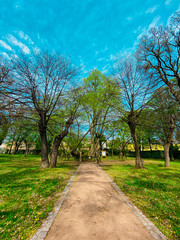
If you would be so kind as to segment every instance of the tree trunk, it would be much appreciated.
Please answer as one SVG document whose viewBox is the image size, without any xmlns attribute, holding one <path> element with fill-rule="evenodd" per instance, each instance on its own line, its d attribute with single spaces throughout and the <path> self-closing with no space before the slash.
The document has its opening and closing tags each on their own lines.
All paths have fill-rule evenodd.
<svg viewBox="0 0 180 240">
<path fill-rule="evenodd" d="M 150 149 L 151 156 L 152 158 L 152 151 L 151 140 L 152 139 L 148 138 L 148 141 Z"/>
<path fill-rule="evenodd" d="M 82 150 L 80 150 L 80 159 L 79 159 L 81 163 L 82 161 Z"/>
<path fill-rule="evenodd" d="M 119 159 L 122 160 L 123 158 L 122 146 L 121 148 L 120 146 L 119 151 L 120 151 L 119 154 Z"/>
<path fill-rule="evenodd" d="M 60 134 L 56 136 L 53 144 L 51 159 L 50 164 L 52 168 L 55 168 L 57 163 L 58 149 L 61 143 L 64 138 L 68 133 L 68 131 L 71 125 L 73 124 L 74 116 L 71 116 L 67 122 L 66 121 L 66 125 L 64 131 Z"/>
<path fill-rule="evenodd" d="M 26 147 L 25 152 L 25 157 L 27 157 L 28 151 L 28 144 L 26 140 L 24 140 L 25 146 Z"/>
<path fill-rule="evenodd" d="M 170 119 L 168 133 L 166 141 L 164 145 L 164 147 L 165 167 L 170 167 L 170 160 L 169 151 L 171 143 L 172 143 L 174 130 L 175 128 L 175 120 L 173 116 L 171 116 Z"/>
<path fill-rule="evenodd" d="M 170 167 L 170 158 L 169 153 L 170 143 L 166 143 L 165 145 L 164 143 L 164 151 L 165 163 L 165 167 Z"/>
<path fill-rule="evenodd" d="M 135 132 L 135 128 L 131 128 L 130 126 L 131 134 L 131 135 L 134 141 L 135 152 L 136 156 L 135 165 L 136 168 L 141 168 L 145 167 L 143 165 L 143 161 L 140 156 L 140 151 L 138 141 L 138 139 Z"/>
<path fill-rule="evenodd" d="M 62 141 L 64 137 L 61 137 L 61 135 L 57 135 L 59 136 L 56 136 L 54 141 L 53 144 L 52 152 L 51 157 L 51 163 L 50 161 L 51 168 L 55 168 L 57 163 L 58 149 L 60 145 L 60 144 Z"/>
<path fill-rule="evenodd" d="M 8 152 L 8 154 L 11 154 L 14 142 L 14 138 L 12 142 L 12 143 Z"/>
<path fill-rule="evenodd" d="M 134 141 L 135 152 L 136 156 L 135 165 L 136 168 L 141 168 L 145 167 L 143 165 L 143 161 L 140 156 L 140 151 L 139 147 L 138 140 L 135 129 L 136 129 L 138 115 L 132 110 L 129 114 L 128 116 L 128 120 L 127 122 L 129 126 L 131 133 L 131 135 Z"/>
<path fill-rule="evenodd" d="M 39 114 L 40 118 L 39 123 L 39 131 L 41 139 L 41 168 L 48 168 L 49 166 L 48 152 L 47 141 L 47 126 L 46 113 L 44 111 L 40 111 Z"/>
<path fill-rule="evenodd" d="M 112 151 L 111 155 L 113 158 L 114 154 L 114 149 L 112 147 Z"/>
<path fill-rule="evenodd" d="M 41 168 L 48 168 L 49 166 L 48 152 L 47 145 L 47 140 L 46 129 L 42 129 L 40 130 L 41 144 Z"/>
</svg>

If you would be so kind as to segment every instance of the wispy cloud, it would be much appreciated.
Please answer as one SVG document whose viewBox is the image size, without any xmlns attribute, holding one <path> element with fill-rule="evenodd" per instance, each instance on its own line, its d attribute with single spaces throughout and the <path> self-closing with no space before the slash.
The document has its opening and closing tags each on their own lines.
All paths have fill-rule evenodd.
<svg viewBox="0 0 180 240">
<path fill-rule="evenodd" d="M 98 58 L 97 61 L 101 61 L 105 60 L 105 58 Z"/>
<path fill-rule="evenodd" d="M 2 52 L 2 54 L 5 58 L 9 59 L 10 58 L 8 54 L 6 52 Z"/>
<path fill-rule="evenodd" d="M 165 5 L 169 5 L 171 2 L 171 0 L 166 0 L 165 3 Z"/>
<path fill-rule="evenodd" d="M 18 34 L 20 38 L 26 40 L 29 44 L 33 45 L 34 43 L 29 36 L 22 31 L 19 31 Z"/>
<path fill-rule="evenodd" d="M 157 7 L 157 5 L 153 6 L 153 7 L 148 9 L 145 13 L 147 14 L 148 13 L 154 13 L 156 11 Z"/>
<path fill-rule="evenodd" d="M 132 21 L 133 18 L 130 16 L 128 16 L 127 19 L 129 22 Z"/>
<path fill-rule="evenodd" d="M 14 45 L 19 47 L 24 53 L 29 54 L 30 53 L 30 49 L 24 44 L 16 39 L 13 35 L 9 34 L 7 39 L 8 39 L 9 42 Z"/>
<path fill-rule="evenodd" d="M 141 32 L 137 37 L 137 40 L 141 39 L 141 37 L 147 33 L 147 29 L 144 27 Z"/>
<path fill-rule="evenodd" d="M 110 56 L 110 60 L 115 60 L 116 59 L 116 55 L 111 54 Z"/>
<path fill-rule="evenodd" d="M 148 34 L 148 32 L 151 28 L 156 27 L 159 22 L 160 18 L 159 16 L 156 16 L 151 23 L 150 23 L 148 27 L 146 27 L 142 28 L 141 33 L 137 36 L 137 40 L 141 39 L 142 36 Z M 141 28 L 138 28 L 139 31 Z"/>
<path fill-rule="evenodd" d="M 4 42 L 5 41 L 0 40 L 0 45 L 4 48 L 10 51 L 12 51 L 12 49 L 9 45 Z"/>
<path fill-rule="evenodd" d="M 157 25 L 158 22 L 159 24 L 160 16 L 156 16 L 153 20 L 149 26 L 148 30 L 151 28 L 158 26 Z"/>
</svg>

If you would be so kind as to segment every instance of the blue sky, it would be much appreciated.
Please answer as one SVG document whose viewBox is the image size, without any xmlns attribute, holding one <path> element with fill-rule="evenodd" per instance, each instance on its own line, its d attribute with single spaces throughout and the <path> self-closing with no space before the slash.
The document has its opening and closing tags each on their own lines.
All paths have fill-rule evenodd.
<svg viewBox="0 0 180 240">
<path fill-rule="evenodd" d="M 28 54 L 38 49 L 47 48 L 60 51 L 72 59 L 73 63 L 77 64 L 82 66 L 84 77 L 94 68 L 100 69 L 104 73 L 108 73 L 108 69 L 117 53 L 125 54 L 133 52 L 141 36 L 146 33 L 149 28 L 161 24 L 166 25 L 170 16 L 177 10 L 180 10 L 180 4 L 179 0 L 90 0 L 0 0 L 0 54 L 6 57 L 17 53 L 19 49 Z"/>
</svg>

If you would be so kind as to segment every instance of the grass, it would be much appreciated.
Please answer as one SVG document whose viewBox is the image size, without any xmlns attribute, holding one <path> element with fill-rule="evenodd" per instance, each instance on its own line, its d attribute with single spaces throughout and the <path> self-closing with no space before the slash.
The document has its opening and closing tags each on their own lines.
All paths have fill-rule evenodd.
<svg viewBox="0 0 180 240">
<path fill-rule="evenodd" d="M 77 163 L 73 162 L 69 162 L 59 163 L 56 169 L 40 169 L 40 156 L 31 156 L 25 157 L 22 155 L 2 155 L 1 153 L 0 158 L 0 229 L 0 239 L 6 240 L 7 239 L 28 239 L 32 236 L 42 223 L 42 220 L 46 218 L 48 214 L 53 208 L 56 201 L 65 187 L 77 167 Z"/>
<path fill-rule="evenodd" d="M 109 161 L 112 158 L 108 157 L 106 161 L 103 161 L 102 167 L 113 180 L 120 188 L 130 199 L 133 203 L 141 209 L 144 213 L 169 239 L 173 240 L 180 239 L 180 230 L 179 226 L 180 222 L 180 180 L 180 162 L 171 162 L 171 168 L 164 168 L 164 163 L 162 160 L 158 160 L 152 159 L 144 160 L 145 169 L 135 169 L 134 164 L 135 164 L 135 160 L 131 158 L 125 161 L 121 161 L 117 162 L 115 160 Z"/>
</svg>

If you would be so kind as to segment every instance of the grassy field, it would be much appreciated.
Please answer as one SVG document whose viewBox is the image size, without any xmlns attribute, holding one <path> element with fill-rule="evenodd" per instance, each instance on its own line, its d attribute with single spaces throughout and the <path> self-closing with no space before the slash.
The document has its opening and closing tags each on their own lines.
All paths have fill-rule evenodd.
<svg viewBox="0 0 180 240">
<path fill-rule="evenodd" d="M 110 157 L 108 157 L 106 161 L 103 161 L 102 167 L 111 178 L 130 199 L 135 205 L 141 209 L 148 218 L 171 240 L 180 239 L 180 172 L 180 162 L 171 162 L 171 167 L 166 169 L 164 167 L 164 163 L 162 160 L 148 159 L 144 161 L 145 169 L 134 169 L 135 161 L 133 158 L 127 160 L 118 162 Z"/>
<path fill-rule="evenodd" d="M 31 156 L 25 157 L 22 155 L 0 155 L 0 239 L 6 240 L 15 239 L 29 239 L 41 224 L 42 220 L 46 218 L 48 214 L 53 208 L 55 202 L 58 198 L 72 175 L 75 171 L 77 167 L 77 162 L 69 162 L 59 163 L 57 169 L 40 169 L 40 156 Z"/>
</svg>

